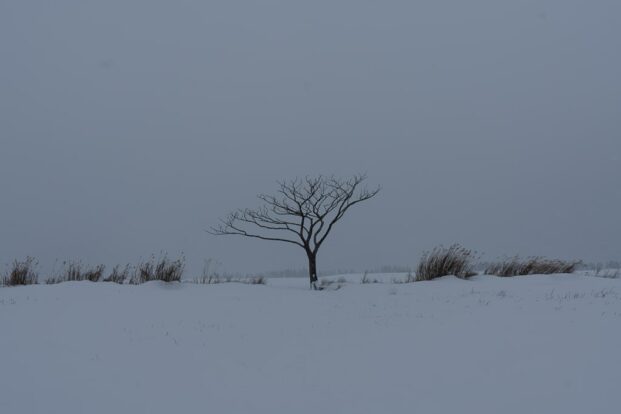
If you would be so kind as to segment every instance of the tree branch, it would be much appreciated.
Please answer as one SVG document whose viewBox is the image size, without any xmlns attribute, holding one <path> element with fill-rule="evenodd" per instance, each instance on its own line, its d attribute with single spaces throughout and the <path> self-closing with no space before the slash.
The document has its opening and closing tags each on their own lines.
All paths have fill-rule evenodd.
<svg viewBox="0 0 621 414">
<path fill-rule="evenodd" d="M 380 190 L 379 186 L 375 189 L 360 188 L 361 183 L 366 180 L 366 175 L 356 175 L 346 181 L 333 177 L 318 176 L 279 182 L 278 196 L 261 194 L 257 197 L 265 204 L 257 209 L 241 209 L 232 213 L 216 227 L 209 227 L 208 233 L 216 235 L 238 235 L 265 240 L 284 242 L 300 246 L 309 254 L 315 255 L 335 225 L 352 206 L 375 197 Z M 293 233 L 296 239 L 269 235 L 270 232 Z M 247 227 L 253 227 L 254 231 Z"/>
</svg>

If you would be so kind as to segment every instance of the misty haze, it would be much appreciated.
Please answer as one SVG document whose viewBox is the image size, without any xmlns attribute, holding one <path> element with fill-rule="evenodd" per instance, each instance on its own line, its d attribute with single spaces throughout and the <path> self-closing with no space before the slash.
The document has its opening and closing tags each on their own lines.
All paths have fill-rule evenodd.
<svg viewBox="0 0 621 414">
<path fill-rule="evenodd" d="M 3 0 L 0 4 L 0 347 L 0 413 L 127 413 L 191 412 L 271 413 L 542 412 L 557 413 L 614 412 L 620 408 L 621 289 L 621 2 L 600 0 L 456 1 L 151 1 Z"/>
</svg>

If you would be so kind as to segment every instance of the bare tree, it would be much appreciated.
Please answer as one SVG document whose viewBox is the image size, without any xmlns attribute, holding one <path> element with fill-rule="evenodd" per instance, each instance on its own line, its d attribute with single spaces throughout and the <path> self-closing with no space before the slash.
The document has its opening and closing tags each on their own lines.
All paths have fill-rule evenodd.
<svg viewBox="0 0 621 414">
<path fill-rule="evenodd" d="M 261 194 L 257 197 L 265 203 L 257 209 L 239 209 L 229 214 L 218 226 L 212 227 L 206 231 L 215 235 L 238 235 L 265 240 L 282 242 L 300 246 L 305 252 L 308 259 L 310 284 L 312 289 L 316 289 L 317 275 L 316 259 L 318 251 L 335 225 L 351 207 L 375 196 L 380 191 L 379 187 L 370 190 L 361 184 L 366 180 L 366 175 L 356 175 L 349 179 L 321 176 L 278 182 L 279 186 L 276 196 Z"/>
</svg>

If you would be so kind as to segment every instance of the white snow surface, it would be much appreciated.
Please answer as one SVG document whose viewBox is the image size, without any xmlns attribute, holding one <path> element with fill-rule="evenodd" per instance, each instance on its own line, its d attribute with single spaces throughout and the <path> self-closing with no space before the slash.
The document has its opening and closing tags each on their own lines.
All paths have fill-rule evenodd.
<svg viewBox="0 0 621 414">
<path fill-rule="evenodd" d="M 466 281 L 452 277 L 407 284 L 391 284 L 392 275 L 370 275 L 385 283 L 360 284 L 361 275 L 346 275 L 347 283 L 337 291 L 310 291 L 305 279 L 269 279 L 266 286 L 233 283 L 214 285 L 148 283 L 138 286 L 77 282 L 0 289 L 0 413 L 78 413 L 313 413 L 608 413 L 621 411 L 621 280 L 574 275 L 531 276 L 508 278 L 478 276 Z"/>
</svg>

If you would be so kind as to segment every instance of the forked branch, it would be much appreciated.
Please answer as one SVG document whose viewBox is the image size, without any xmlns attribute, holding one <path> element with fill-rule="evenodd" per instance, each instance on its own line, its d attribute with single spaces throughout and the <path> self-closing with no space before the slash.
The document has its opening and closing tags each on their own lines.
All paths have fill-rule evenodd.
<svg viewBox="0 0 621 414">
<path fill-rule="evenodd" d="M 238 235 L 265 240 L 284 242 L 300 246 L 310 255 L 315 255 L 338 221 L 342 219 L 348 210 L 355 205 L 372 198 L 380 192 L 380 187 L 370 189 L 363 185 L 367 175 L 356 175 L 349 179 L 338 179 L 333 176 L 328 177 L 322 176 L 300 178 L 279 182 L 279 187 L 275 195 L 260 194 L 258 197 L 264 204 L 256 209 L 242 209 L 232 212 L 217 226 L 209 228 L 208 232 L 215 235 Z"/>
</svg>

